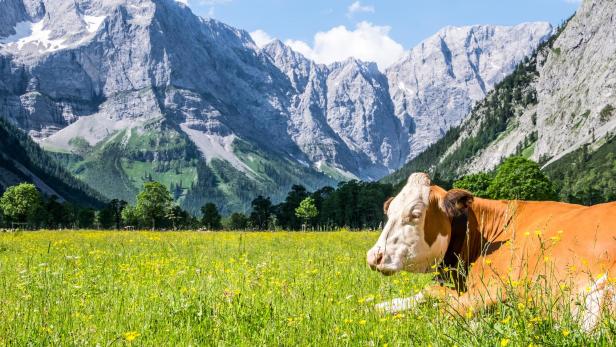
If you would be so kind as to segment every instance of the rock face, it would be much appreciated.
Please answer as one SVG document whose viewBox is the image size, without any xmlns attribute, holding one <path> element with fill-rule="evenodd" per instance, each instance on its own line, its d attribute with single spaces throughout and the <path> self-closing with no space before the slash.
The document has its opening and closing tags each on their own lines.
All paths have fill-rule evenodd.
<svg viewBox="0 0 616 347">
<path fill-rule="evenodd" d="M 387 73 L 396 115 L 409 133 L 402 134 L 403 139 L 408 137 L 410 148 L 406 159 L 411 159 L 440 137 L 451 127 L 459 124 L 469 112 L 474 104 L 483 99 L 492 88 L 506 76 L 510 74 L 519 62 L 533 52 L 536 47 L 550 37 L 553 28 L 547 23 L 527 23 L 511 27 L 489 26 L 446 27 L 411 50 L 408 56 L 398 63 L 388 68 Z"/>
<path fill-rule="evenodd" d="M 312 188 L 350 178 L 377 179 L 394 170 L 462 119 L 473 103 L 478 100 L 520 60 L 552 32 L 548 23 L 533 23 L 510 28 L 492 27 L 446 28 L 411 51 L 405 59 L 382 74 L 374 64 L 351 59 L 328 66 L 316 64 L 276 41 L 259 51 L 247 33 L 214 20 L 206 20 L 193 15 L 189 8 L 174 0 L 7 0 L 0 2 L 0 113 L 25 130 L 46 149 L 54 152 L 77 175 L 108 196 L 130 199 L 144 180 L 155 179 L 165 182 L 182 202 L 197 208 L 204 200 L 227 201 L 233 196 L 237 199 L 228 210 L 243 207 L 258 193 L 275 197 L 285 194 L 292 184 L 300 183 Z"/>
<path fill-rule="evenodd" d="M 367 63 L 352 59 L 328 66 L 315 64 L 277 40 L 268 45 L 262 50 L 287 77 L 292 89 L 290 113 L 293 125 L 291 135 L 295 141 L 309 157 L 311 161 L 320 165 L 324 163 L 333 164 L 344 171 L 365 179 L 377 179 L 400 165 L 401 153 L 406 149 L 399 143 L 400 123 L 394 115 L 386 77 L 379 71 L 374 63 Z"/>
<path fill-rule="evenodd" d="M 602 146 L 613 141 L 616 130 L 616 20 L 613 15 L 616 11 L 616 2 L 605 0 L 586 0 L 572 18 L 549 41 L 544 44 L 510 76 L 510 80 L 496 87 L 469 115 L 458 128 L 454 129 L 433 146 L 431 161 L 423 154 L 408 163 L 399 171 L 388 177 L 385 181 L 396 182 L 412 171 L 427 170 L 438 173 L 446 179 L 454 179 L 466 174 L 492 170 L 505 158 L 514 155 L 522 155 L 540 163 L 544 168 L 548 168 L 574 151 L 584 150 L 587 157 L 594 152 L 603 153 Z M 583 169 L 570 167 L 569 176 L 575 177 Z"/>
<path fill-rule="evenodd" d="M 532 133 L 536 134 L 536 139 L 529 148 L 530 158 L 546 166 L 555 162 L 564 156 L 585 145 L 600 145 L 608 137 L 612 137 L 616 130 L 616 48 L 616 32 L 614 28 L 616 21 L 612 15 L 616 10 L 616 5 L 613 1 L 594 0 L 585 1 L 554 42 L 549 49 L 538 52 L 537 61 L 537 76 L 530 86 L 537 94 L 537 103 L 527 107 L 512 121 L 508 132 L 492 143 L 474 159 L 467 170 L 473 172 L 489 170 L 496 166 L 502 158 L 515 154 L 528 135 Z"/>
<path fill-rule="evenodd" d="M 616 2 L 607 0 L 586 0 L 555 42 L 540 70 L 540 77 L 536 86 L 539 102 L 537 106 L 537 124 L 538 138 L 532 158 L 553 161 L 585 144 L 595 143 L 616 129 L 616 45 Z"/>
</svg>

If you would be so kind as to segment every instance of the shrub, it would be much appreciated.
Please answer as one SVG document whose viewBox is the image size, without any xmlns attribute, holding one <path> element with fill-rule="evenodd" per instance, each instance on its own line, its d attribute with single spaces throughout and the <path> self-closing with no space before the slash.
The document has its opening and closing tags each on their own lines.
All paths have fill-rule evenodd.
<svg viewBox="0 0 616 347">
<path fill-rule="evenodd" d="M 495 176 L 488 188 L 487 194 L 490 198 L 497 199 L 545 200 L 556 200 L 556 195 L 554 186 L 547 176 L 542 172 L 538 164 L 530 160 L 520 157 L 511 157 L 506 160 L 497 168 Z"/>
<path fill-rule="evenodd" d="M 489 198 L 488 189 L 493 179 L 492 175 L 487 173 L 478 173 L 465 176 L 458 180 L 454 182 L 453 186 L 454 188 L 463 189 L 467 190 L 471 192 L 476 196 L 485 198 Z"/>
</svg>

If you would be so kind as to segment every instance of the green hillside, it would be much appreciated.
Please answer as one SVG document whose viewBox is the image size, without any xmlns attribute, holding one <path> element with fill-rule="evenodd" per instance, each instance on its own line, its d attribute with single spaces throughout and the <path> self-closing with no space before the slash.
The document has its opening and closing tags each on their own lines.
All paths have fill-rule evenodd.
<svg viewBox="0 0 616 347">
<path fill-rule="evenodd" d="M 0 190 L 4 191 L 7 187 L 22 182 L 32 182 L 47 195 L 57 195 L 68 201 L 82 206 L 101 207 L 103 197 L 81 181 L 77 179 L 52 157 L 43 150 L 26 134 L 9 123 L 4 118 L 0 118 Z"/>
<path fill-rule="evenodd" d="M 612 134 L 599 146 L 585 146 L 567 155 L 543 169 L 560 189 L 560 198 L 563 200 L 587 205 L 616 200 L 616 137 Z"/>
<path fill-rule="evenodd" d="M 280 159 L 281 155 L 272 155 L 243 140 L 236 139 L 233 145 L 236 156 L 250 168 L 246 172 L 238 170 L 226 161 L 214 158 L 206 162 L 201 153 L 182 130 L 172 122 L 161 118 L 152 121 L 139 130 L 125 130 L 112 134 L 105 140 L 91 147 L 85 139 L 75 138 L 70 141 L 72 149 L 71 153 L 55 152 L 54 156 L 74 174 L 109 199 L 120 199 L 133 203 L 136 195 L 146 181 L 157 181 L 168 187 L 177 202 L 189 212 L 197 214 L 201 206 L 208 202 L 214 202 L 223 213 L 249 210 L 250 202 L 258 195 L 266 195 L 280 201 L 293 184 L 302 184 L 313 189 L 325 185 L 334 185 L 336 182 L 327 176 L 309 169 L 294 161 Z M 271 194 L 279 191 L 279 195 Z"/>
</svg>

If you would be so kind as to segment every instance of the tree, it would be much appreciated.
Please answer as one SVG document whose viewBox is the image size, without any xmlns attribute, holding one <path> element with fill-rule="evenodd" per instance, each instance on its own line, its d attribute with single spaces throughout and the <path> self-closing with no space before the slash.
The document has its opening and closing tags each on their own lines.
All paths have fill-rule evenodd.
<svg viewBox="0 0 616 347">
<path fill-rule="evenodd" d="M 173 200 L 169 191 L 167 188 L 158 182 L 153 181 L 144 183 L 143 190 L 138 194 L 135 209 L 136 214 L 143 223 L 145 225 L 149 226 L 153 229 L 163 226 L 167 221 L 167 217 L 173 205 Z"/>
<path fill-rule="evenodd" d="M 231 214 L 229 221 L 229 228 L 232 230 L 243 230 L 247 228 L 248 224 L 248 218 L 242 213 L 236 213 L 238 212 Z"/>
<path fill-rule="evenodd" d="M 122 221 L 125 226 L 138 227 L 140 223 L 139 222 L 139 217 L 136 212 L 135 208 L 131 206 L 126 206 L 122 211 L 121 215 L 122 217 Z"/>
<path fill-rule="evenodd" d="M 127 206 L 127 202 L 123 200 L 114 199 L 112 200 L 111 200 L 107 206 L 110 210 L 113 217 L 113 220 L 115 224 L 115 228 L 120 229 L 122 222 L 122 213 L 123 209 Z"/>
<path fill-rule="evenodd" d="M 54 195 L 47 199 L 44 205 L 46 212 L 46 226 L 49 228 L 55 228 L 68 227 L 70 223 L 69 217 L 70 217 L 65 205 L 59 202 L 57 196 Z"/>
<path fill-rule="evenodd" d="M 189 227 L 191 223 L 191 217 L 189 213 L 184 210 L 179 206 L 175 205 L 170 211 L 168 217 L 172 221 L 173 229 L 175 230 L 179 229 L 183 229 Z"/>
<path fill-rule="evenodd" d="M 299 218 L 304 219 L 304 227 L 308 222 L 308 220 L 314 218 L 318 215 L 318 211 L 315 204 L 315 200 L 311 197 L 306 197 L 295 210 L 295 215 Z"/>
<path fill-rule="evenodd" d="M 111 228 L 120 229 L 122 225 L 122 213 L 123 209 L 127 206 L 127 202 L 122 200 L 113 199 L 99 212 L 98 217 L 98 222 L 102 228 L 108 229 Z"/>
<path fill-rule="evenodd" d="M 102 209 L 96 214 L 96 222 L 99 227 L 105 229 L 110 229 L 114 227 L 115 225 L 113 211 L 107 207 L 106 207 Z M 120 217 L 121 219 L 121 214 Z"/>
<path fill-rule="evenodd" d="M 272 209 L 272 205 L 271 201 L 269 197 L 266 198 L 260 195 L 252 201 L 252 212 L 250 216 L 250 221 L 253 226 L 260 230 L 263 230 L 267 228 L 269 219 Z"/>
<path fill-rule="evenodd" d="M 496 174 L 487 191 L 489 197 L 495 199 L 545 200 L 552 200 L 556 199 L 556 195 L 554 187 L 552 183 L 549 179 L 541 170 L 538 164 L 530 160 L 520 157 L 510 157 L 501 164 L 496 170 Z"/>
<path fill-rule="evenodd" d="M 458 180 L 454 182 L 453 186 L 454 188 L 463 189 L 467 190 L 471 192 L 476 196 L 485 198 L 489 198 L 488 189 L 493 179 L 492 175 L 485 173 L 478 173 L 465 176 Z"/>
<path fill-rule="evenodd" d="M 298 229 L 301 222 L 295 213 L 296 209 L 305 198 L 309 195 L 305 187 L 300 185 L 293 185 L 284 202 L 276 206 L 275 207 L 275 212 L 277 216 L 277 224 L 287 229 Z"/>
<path fill-rule="evenodd" d="M 201 209 L 202 215 L 203 213 L 202 220 L 202 225 L 209 230 L 218 230 L 222 228 L 221 219 L 217 206 L 213 203 L 206 203 Z"/>
<path fill-rule="evenodd" d="M 81 209 L 78 211 L 77 218 L 77 223 L 79 228 L 84 229 L 90 228 L 94 225 L 95 217 L 95 211 L 92 209 L 85 208 L 87 209 Z"/>
<path fill-rule="evenodd" d="M 4 193 L 0 199 L 0 207 L 7 218 L 14 222 L 24 223 L 29 222 L 35 217 L 33 213 L 35 211 L 41 206 L 41 197 L 35 186 L 30 183 L 21 183 L 19 184 L 8 188 Z"/>
</svg>

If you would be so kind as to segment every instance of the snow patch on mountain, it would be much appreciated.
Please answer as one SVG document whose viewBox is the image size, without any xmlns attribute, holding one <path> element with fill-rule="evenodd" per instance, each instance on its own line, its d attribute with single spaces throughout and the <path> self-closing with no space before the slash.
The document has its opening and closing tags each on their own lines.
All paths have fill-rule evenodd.
<svg viewBox="0 0 616 347">
<path fill-rule="evenodd" d="M 10 36 L 4 39 L 0 39 L 0 43 L 6 44 L 9 49 L 14 50 L 22 50 L 27 45 L 35 45 L 40 52 L 52 52 L 68 47 L 63 43 L 67 40 L 65 38 L 55 39 L 50 39 L 51 34 L 51 30 L 44 29 L 44 21 L 42 20 L 35 23 L 27 21 L 17 23 L 15 29 L 16 34 Z"/>
<path fill-rule="evenodd" d="M 86 29 L 88 33 L 95 33 L 100 27 L 104 20 L 105 20 L 106 16 L 93 16 L 85 15 L 84 14 L 83 19 L 86 24 Z"/>
</svg>

